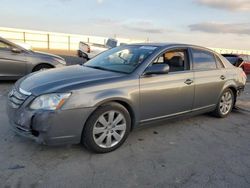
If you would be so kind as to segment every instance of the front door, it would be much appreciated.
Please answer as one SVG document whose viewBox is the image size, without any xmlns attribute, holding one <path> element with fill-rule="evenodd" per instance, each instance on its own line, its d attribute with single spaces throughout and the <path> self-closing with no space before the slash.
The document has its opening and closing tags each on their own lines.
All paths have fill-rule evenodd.
<svg viewBox="0 0 250 188">
<path fill-rule="evenodd" d="M 25 75 L 26 73 L 26 56 L 25 52 L 19 51 L 21 52 L 13 52 L 12 49 L 13 47 L 10 45 L 6 43 L 0 41 L 0 77 L 20 77 Z"/>
<path fill-rule="evenodd" d="M 141 122 L 145 122 L 149 120 L 153 120 L 181 114 L 188 112 L 192 110 L 193 101 L 194 97 L 194 84 L 193 82 L 194 76 L 192 71 L 190 71 L 190 66 L 187 49 L 177 49 L 173 50 L 167 51 L 155 59 L 150 66 L 160 63 L 165 63 L 169 65 L 170 69 L 169 74 L 144 76 L 140 77 L 140 106 Z"/>
</svg>

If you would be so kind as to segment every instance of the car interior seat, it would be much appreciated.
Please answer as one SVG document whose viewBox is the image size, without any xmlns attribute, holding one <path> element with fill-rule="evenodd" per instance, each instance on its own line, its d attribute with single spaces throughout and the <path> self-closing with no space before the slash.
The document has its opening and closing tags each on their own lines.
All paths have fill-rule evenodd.
<svg viewBox="0 0 250 188">
<path fill-rule="evenodd" d="M 183 71 L 184 71 L 184 61 L 182 57 L 180 56 L 176 56 L 172 57 L 169 61 L 168 59 L 167 65 L 168 64 L 170 68 L 170 72 Z"/>
</svg>

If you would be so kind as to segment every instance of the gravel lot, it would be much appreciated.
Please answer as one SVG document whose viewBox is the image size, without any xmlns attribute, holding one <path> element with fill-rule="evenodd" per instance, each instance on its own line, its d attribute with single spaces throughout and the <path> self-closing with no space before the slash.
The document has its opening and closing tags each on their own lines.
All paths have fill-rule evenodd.
<svg viewBox="0 0 250 188">
<path fill-rule="evenodd" d="M 159 125 L 155 124 L 150 127 L 145 128 L 132 132 L 123 146 L 119 149 L 111 153 L 105 154 L 93 154 L 88 152 L 81 145 L 51 147 L 39 145 L 31 141 L 16 135 L 10 130 L 5 108 L 6 104 L 7 94 L 14 82 L 0 82 L 0 185 L 0 187 L 103 187 L 193 187 L 242 187 L 250 188 L 250 83 L 248 82 L 244 93 L 239 99 L 237 105 L 241 108 L 233 111 L 227 119 L 218 119 L 208 115 L 204 115 L 168 122 L 163 125 Z"/>
</svg>

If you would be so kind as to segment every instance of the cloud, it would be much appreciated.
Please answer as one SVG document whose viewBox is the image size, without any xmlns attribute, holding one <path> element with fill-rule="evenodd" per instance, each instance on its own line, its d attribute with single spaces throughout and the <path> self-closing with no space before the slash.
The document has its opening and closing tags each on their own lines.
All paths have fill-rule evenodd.
<svg viewBox="0 0 250 188">
<path fill-rule="evenodd" d="M 117 29 L 118 28 L 129 30 L 133 32 L 137 32 L 151 34 L 161 34 L 167 31 L 171 31 L 164 28 L 156 26 L 153 22 L 145 20 L 126 20 L 124 21 L 112 19 L 99 18 L 101 19 L 94 19 L 93 22 L 95 25 L 107 27 L 113 27 Z"/>
<path fill-rule="evenodd" d="M 191 31 L 199 31 L 209 33 L 224 33 L 237 34 L 241 34 L 250 35 L 250 23 L 234 23 L 236 24 L 230 23 L 231 24 L 225 23 L 208 22 L 204 22 L 204 23 L 193 24 L 188 26 L 189 27 Z"/>
<path fill-rule="evenodd" d="M 125 22 L 122 24 L 124 28 L 132 31 L 140 32 L 144 33 L 159 34 L 163 33 L 167 30 L 164 28 L 156 26 L 153 22 L 145 20 L 138 20 L 136 21 L 129 21 Z"/>
<path fill-rule="evenodd" d="M 116 26 L 120 25 L 121 22 L 118 20 L 106 18 L 96 18 L 98 19 L 93 19 L 91 20 L 93 24 L 94 23 L 95 25 L 102 26 Z"/>
<path fill-rule="evenodd" d="M 103 0 L 97 0 L 95 1 L 99 4 L 101 4 L 105 1 Z"/>
<path fill-rule="evenodd" d="M 58 0 L 63 3 L 73 1 L 71 0 Z"/>
<path fill-rule="evenodd" d="M 201 5 L 213 8 L 220 9 L 228 10 L 233 11 L 249 11 L 250 9 L 250 1 L 248 0 L 194 0 L 194 2 L 200 5 Z"/>
</svg>

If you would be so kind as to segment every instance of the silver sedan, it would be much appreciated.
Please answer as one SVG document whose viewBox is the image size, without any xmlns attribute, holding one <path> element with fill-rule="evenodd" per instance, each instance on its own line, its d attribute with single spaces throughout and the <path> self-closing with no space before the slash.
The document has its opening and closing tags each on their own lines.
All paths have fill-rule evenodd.
<svg viewBox="0 0 250 188">
<path fill-rule="evenodd" d="M 66 66 L 66 61 L 61 57 L 56 55 L 35 51 L 30 50 L 32 49 L 26 49 L 5 39 L 0 37 L 0 80 L 16 80 L 30 73 L 42 70 Z"/>
<path fill-rule="evenodd" d="M 8 114 L 12 129 L 18 133 L 44 144 L 71 144 L 82 143 L 92 151 L 101 153 L 113 151 L 123 144 L 131 130 L 139 126 L 161 120 L 166 120 L 186 115 L 193 115 L 211 112 L 217 117 L 224 118 L 230 113 L 236 101 L 237 97 L 244 88 L 246 81 L 246 76 L 242 69 L 234 67 L 222 56 L 208 49 L 197 46 L 182 44 L 152 44 L 138 44 L 121 46 L 107 51 L 97 56 L 83 65 L 78 65 L 40 72 L 24 77 L 17 82 L 9 94 Z"/>
</svg>

